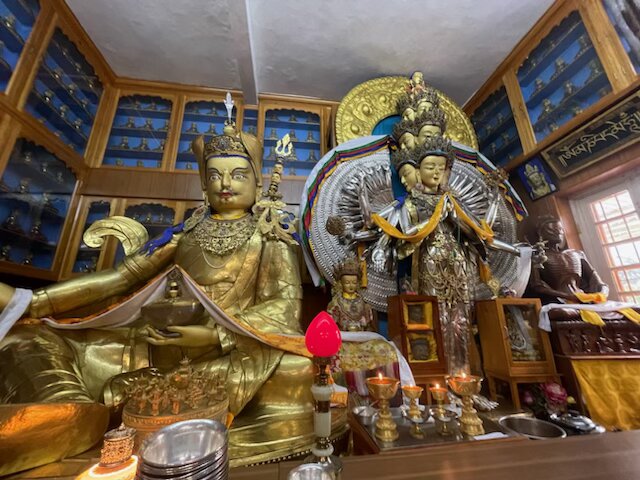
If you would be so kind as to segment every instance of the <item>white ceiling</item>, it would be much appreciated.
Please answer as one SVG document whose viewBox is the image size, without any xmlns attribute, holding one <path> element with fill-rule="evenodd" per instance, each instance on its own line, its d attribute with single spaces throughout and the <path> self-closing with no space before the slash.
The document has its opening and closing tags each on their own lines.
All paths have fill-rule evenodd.
<svg viewBox="0 0 640 480">
<path fill-rule="evenodd" d="M 426 81 L 463 103 L 476 91 L 554 0 L 362 0 L 67 0 L 68 4 L 118 76 L 243 90 L 250 104 L 258 93 L 292 94 L 339 101 L 357 83 L 383 75 L 407 75 L 416 70 L 424 71 Z"/>
</svg>

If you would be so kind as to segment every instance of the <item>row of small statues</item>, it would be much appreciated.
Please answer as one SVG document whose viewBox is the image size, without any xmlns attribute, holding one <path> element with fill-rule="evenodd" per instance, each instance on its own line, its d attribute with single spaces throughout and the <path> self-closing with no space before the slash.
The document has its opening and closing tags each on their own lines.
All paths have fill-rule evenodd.
<svg viewBox="0 0 640 480">
<path fill-rule="evenodd" d="M 546 59 L 547 55 L 576 28 L 577 24 L 559 39 L 552 39 L 548 41 L 548 46 L 541 52 L 536 55 L 532 55 L 527 61 L 528 66 L 525 75 L 527 74 L 539 64 L 542 60 Z M 587 32 L 578 37 L 577 42 L 578 40 L 579 49 L 576 58 L 582 54 L 591 47 Z"/>
<path fill-rule="evenodd" d="M 156 375 L 149 377 L 143 377 L 129 387 L 126 392 L 128 400 L 125 408 L 132 410 L 138 415 L 154 416 L 165 415 L 178 415 L 189 410 L 194 410 L 219 403 L 225 400 L 227 396 L 225 386 L 217 376 L 207 376 L 203 371 L 195 371 L 187 359 L 181 362 L 179 369 L 175 372 L 167 375 Z"/>
<path fill-rule="evenodd" d="M 592 353 L 596 351 L 599 353 L 640 353 L 640 338 L 632 332 L 628 332 L 625 334 L 619 332 L 615 333 L 611 336 L 603 332 L 597 339 L 585 333 L 581 333 L 578 331 L 568 331 L 565 336 L 573 352 L 578 353 Z M 594 346 L 594 339 L 595 341 L 595 349 Z"/>
<path fill-rule="evenodd" d="M 272 147 L 269 152 L 265 158 L 265 160 L 274 161 L 276 160 L 277 156 L 274 148 Z M 308 162 L 317 162 L 318 158 L 315 151 L 311 150 L 306 160 Z M 296 155 L 295 151 L 292 151 L 292 155 L 287 158 L 287 162 L 295 161 L 299 160 Z"/>
<path fill-rule="evenodd" d="M 19 223 L 20 211 L 19 209 L 13 209 L 2 223 L 2 229 L 10 231 L 24 236 L 24 232 Z M 29 232 L 29 236 L 35 240 L 46 243 L 48 243 L 48 240 L 42 232 L 42 222 L 40 219 L 36 219 L 31 226 Z"/>
<path fill-rule="evenodd" d="M 155 127 L 152 119 L 144 119 L 145 121 L 143 125 L 139 126 L 136 123 L 135 119 L 136 118 L 129 116 L 124 124 L 120 125 L 120 128 L 124 128 L 141 129 L 148 130 L 169 131 L 169 120 L 165 120 L 163 125 L 159 129 Z"/>
<path fill-rule="evenodd" d="M 42 100 L 53 108 L 54 108 L 53 103 L 55 96 L 54 92 L 51 90 L 45 90 L 41 95 Z M 70 110 L 67 105 L 62 104 L 58 107 L 57 111 L 59 115 L 62 119 L 66 119 Z M 78 119 L 73 120 L 71 124 L 76 130 L 81 131 L 84 124 L 80 118 L 76 118 Z M 84 109 L 87 110 L 89 105 L 89 101 L 83 98 L 80 102 Z"/>
<path fill-rule="evenodd" d="M 157 104 L 154 100 L 147 104 L 143 104 L 140 100 L 135 100 L 129 104 L 121 105 L 125 108 L 130 108 L 136 110 L 159 111 L 168 111 L 171 109 L 170 105 Z"/>
<path fill-rule="evenodd" d="M 266 120 L 273 121 L 282 121 L 278 114 L 272 110 L 266 114 Z M 298 119 L 295 114 L 292 113 L 286 121 L 293 123 L 302 123 Z M 316 121 L 311 114 L 306 117 L 306 123 L 316 123 Z"/>
<path fill-rule="evenodd" d="M 133 147 L 129 144 L 129 137 L 124 136 L 126 137 L 122 137 L 121 142 L 114 148 L 127 150 L 130 149 L 140 151 L 149 151 L 160 152 L 164 151 L 166 141 L 163 139 L 160 140 L 158 146 L 152 149 L 149 145 L 149 139 L 144 137 L 140 139 L 140 142 L 137 146 Z"/>
<path fill-rule="evenodd" d="M 310 143 L 319 143 L 314 136 L 313 131 L 309 131 L 305 140 L 305 142 Z M 271 128 L 269 139 L 274 140 L 280 138 L 276 128 Z M 291 141 L 298 141 L 295 129 L 291 129 L 289 132 L 289 137 Z"/>
</svg>

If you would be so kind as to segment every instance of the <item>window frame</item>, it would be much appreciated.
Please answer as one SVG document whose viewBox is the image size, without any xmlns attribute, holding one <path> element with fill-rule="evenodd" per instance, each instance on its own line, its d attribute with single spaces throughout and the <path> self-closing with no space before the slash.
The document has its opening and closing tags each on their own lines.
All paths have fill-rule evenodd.
<svg viewBox="0 0 640 480">
<path fill-rule="evenodd" d="M 617 179 L 596 188 L 592 188 L 575 197 L 568 199 L 572 211 L 584 252 L 592 265 L 604 281 L 610 288 L 609 299 L 620 300 L 623 293 L 619 291 L 617 281 L 614 277 L 612 268 L 608 263 L 608 253 L 600 238 L 600 234 L 591 212 L 591 203 L 626 189 L 629 193 L 636 212 L 640 216 L 640 172 L 630 172 L 625 174 L 625 179 L 621 181 Z"/>
</svg>

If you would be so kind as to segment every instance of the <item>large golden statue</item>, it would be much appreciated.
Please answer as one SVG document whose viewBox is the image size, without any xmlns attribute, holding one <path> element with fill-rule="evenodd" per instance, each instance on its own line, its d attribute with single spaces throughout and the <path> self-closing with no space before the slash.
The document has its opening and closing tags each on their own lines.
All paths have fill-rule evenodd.
<svg viewBox="0 0 640 480">
<path fill-rule="evenodd" d="M 205 144 L 202 136 L 193 143 L 207 204 L 186 221 L 183 229 L 175 228 L 172 235 L 130 255 L 114 268 L 49 286 L 33 293 L 26 316 L 32 319 L 59 318 L 77 310 L 133 292 L 175 264 L 220 308 L 215 317 L 209 311 L 191 325 L 168 326 L 165 332 L 148 326 L 138 316 L 134 323 L 121 328 L 62 330 L 34 321 L 19 321 L 0 344 L 0 403 L 5 404 L 39 404 L 45 412 L 39 419 L 23 417 L 24 406 L 1 405 L 0 436 L 14 456 L 13 463 L 0 472 L 16 471 L 82 451 L 94 444 L 105 431 L 108 414 L 102 403 L 114 411 L 121 407 L 125 390 L 140 377 L 156 375 L 154 368 L 170 373 L 186 355 L 195 369 L 218 377 L 226 386 L 231 414 L 236 415 L 229 438 L 232 466 L 286 457 L 306 449 L 313 441 L 312 363 L 305 355 L 299 322 L 302 296 L 297 258 L 288 228 L 256 203 L 262 196 L 261 173 L 262 146 L 254 136 L 238 131 L 230 120 L 221 134 Z M 15 308 L 16 291 L 0 283 L 0 309 Z M 68 405 L 75 412 L 66 416 L 45 413 L 50 402 Z M 344 419 L 338 419 L 333 433 L 345 428 Z M 22 430 L 11 430 L 10 425 L 19 419 Z M 26 429 L 36 436 L 23 434 Z"/>
</svg>

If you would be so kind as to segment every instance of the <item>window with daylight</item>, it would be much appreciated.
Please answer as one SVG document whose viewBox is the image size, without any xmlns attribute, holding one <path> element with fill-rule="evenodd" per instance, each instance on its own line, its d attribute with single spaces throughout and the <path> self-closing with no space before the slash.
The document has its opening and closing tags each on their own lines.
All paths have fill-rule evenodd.
<svg viewBox="0 0 640 480">
<path fill-rule="evenodd" d="M 611 290 L 610 297 L 616 297 L 622 301 L 640 303 L 640 207 L 640 182 L 637 178 L 618 184 L 598 193 L 592 194 L 571 203 L 573 209 L 586 253 L 604 280 L 609 283 Z"/>
</svg>

